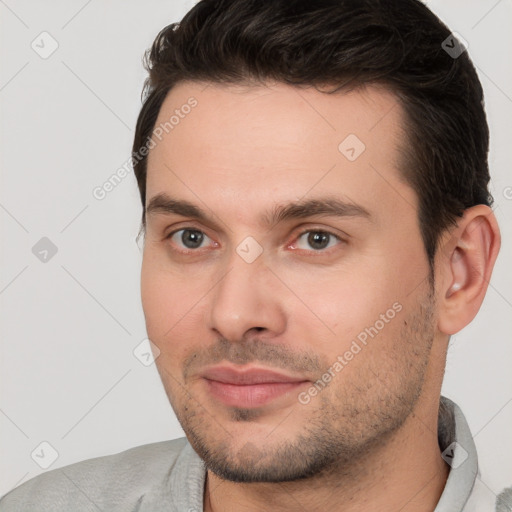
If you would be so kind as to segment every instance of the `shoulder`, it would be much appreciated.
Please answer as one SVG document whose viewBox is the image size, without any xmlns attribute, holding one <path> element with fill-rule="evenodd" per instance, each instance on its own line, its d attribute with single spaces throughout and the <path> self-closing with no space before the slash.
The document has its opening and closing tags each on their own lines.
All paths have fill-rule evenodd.
<svg viewBox="0 0 512 512">
<path fill-rule="evenodd" d="M 117 454 L 87 460 L 44 473 L 32 479 L 8 493 L 0 501 L 0 512 L 72 511 L 76 512 L 119 509 L 120 510 L 131 510 L 148 490 L 162 483 L 168 476 L 177 458 L 188 443 L 186 437 L 174 440 L 161 442 L 136 447 Z"/>
</svg>

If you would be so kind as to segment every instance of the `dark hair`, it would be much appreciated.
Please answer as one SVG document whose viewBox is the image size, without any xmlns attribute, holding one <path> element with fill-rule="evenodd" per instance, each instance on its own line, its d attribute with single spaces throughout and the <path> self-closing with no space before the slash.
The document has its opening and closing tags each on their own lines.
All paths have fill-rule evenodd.
<svg viewBox="0 0 512 512">
<path fill-rule="evenodd" d="M 428 260 L 432 264 L 440 234 L 460 217 L 466 209 L 477 204 L 491 205 L 493 200 L 487 188 L 490 179 L 487 161 L 489 134 L 484 108 L 482 87 L 468 54 L 457 40 L 450 39 L 450 30 L 419 0 L 201 0 L 186 14 L 181 22 L 168 25 L 159 34 L 145 56 L 145 66 L 149 73 L 143 89 L 143 105 L 137 121 L 133 147 L 133 164 L 143 205 L 145 209 L 147 158 L 139 153 L 151 137 L 160 108 L 168 93 L 178 82 L 188 80 L 210 83 L 255 85 L 275 81 L 296 86 L 332 86 L 328 93 L 374 84 L 382 84 L 397 96 L 405 114 L 404 132 L 407 138 L 401 148 L 402 156 L 400 170 L 403 178 L 417 193 L 419 200 L 418 220 Z M 141 226 L 145 228 L 145 213 L 143 209 Z"/>
</svg>

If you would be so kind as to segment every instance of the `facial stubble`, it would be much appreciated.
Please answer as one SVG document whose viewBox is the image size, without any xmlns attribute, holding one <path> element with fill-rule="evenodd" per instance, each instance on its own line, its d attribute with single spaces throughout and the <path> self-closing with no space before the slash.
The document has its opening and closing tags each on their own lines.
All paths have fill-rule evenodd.
<svg viewBox="0 0 512 512">
<path fill-rule="evenodd" d="M 336 386 L 336 379 L 324 390 L 308 406 L 297 402 L 293 407 L 303 410 L 301 430 L 292 437 L 269 436 L 263 441 L 255 440 L 249 433 L 246 443 L 235 448 L 239 442 L 230 431 L 229 424 L 245 423 L 250 433 L 252 423 L 265 414 L 263 409 L 249 409 L 230 407 L 222 418 L 210 411 L 182 386 L 168 393 L 173 408 L 193 448 L 204 461 L 208 469 L 223 479 L 235 482 L 289 482 L 324 475 L 349 473 L 354 462 L 368 456 L 376 447 L 385 443 L 399 430 L 414 409 L 422 391 L 434 336 L 434 297 L 431 289 L 406 317 L 393 321 L 401 321 L 401 327 L 391 346 L 393 352 L 365 359 L 364 371 L 351 373 L 352 379 Z M 217 346 L 205 356 L 210 363 L 225 360 L 240 364 L 253 361 L 270 362 L 283 369 L 315 368 L 320 376 L 325 371 L 319 359 L 309 354 L 296 355 L 273 346 L 252 340 L 249 344 L 234 344 L 221 339 Z M 365 347 L 357 357 L 361 358 L 369 347 Z M 226 416 L 230 420 L 223 426 Z M 371 343 L 379 343 L 378 337 Z M 189 361 L 197 359 L 195 354 Z"/>
</svg>

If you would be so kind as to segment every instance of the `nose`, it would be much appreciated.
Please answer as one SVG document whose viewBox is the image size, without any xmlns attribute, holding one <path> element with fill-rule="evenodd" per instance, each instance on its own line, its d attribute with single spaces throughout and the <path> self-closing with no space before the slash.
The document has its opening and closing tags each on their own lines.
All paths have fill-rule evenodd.
<svg viewBox="0 0 512 512">
<path fill-rule="evenodd" d="M 280 299 L 282 291 L 278 281 L 266 265 L 261 257 L 251 263 L 244 261 L 235 251 L 227 264 L 226 272 L 215 287 L 211 297 L 210 327 L 221 336 L 229 341 L 235 342 L 240 341 L 255 333 L 265 334 L 266 338 L 270 339 L 281 334 L 286 329 L 286 316 L 283 303 Z"/>
</svg>

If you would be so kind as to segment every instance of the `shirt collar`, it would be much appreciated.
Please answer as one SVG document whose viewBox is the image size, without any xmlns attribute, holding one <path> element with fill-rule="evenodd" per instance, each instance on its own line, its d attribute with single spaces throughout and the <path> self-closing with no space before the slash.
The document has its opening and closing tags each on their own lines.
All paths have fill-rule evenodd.
<svg viewBox="0 0 512 512">
<path fill-rule="evenodd" d="M 461 512 L 470 496 L 478 473 L 478 464 L 476 447 L 466 419 L 461 410 L 455 403 L 445 397 L 441 397 L 438 433 L 440 447 L 443 459 L 451 466 L 448 478 L 442 494 L 434 512 Z"/>
</svg>

